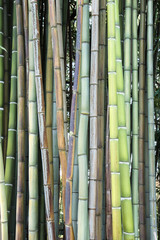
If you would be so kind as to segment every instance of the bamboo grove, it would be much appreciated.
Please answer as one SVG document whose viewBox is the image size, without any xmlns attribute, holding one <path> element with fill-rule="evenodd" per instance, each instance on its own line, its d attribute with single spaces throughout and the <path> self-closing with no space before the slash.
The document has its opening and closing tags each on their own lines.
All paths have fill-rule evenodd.
<svg viewBox="0 0 160 240">
<path fill-rule="evenodd" d="M 160 238 L 160 88 L 160 2 L 156 0 L 58 0 L 0 0 L 0 240 L 16 239 L 45 240 L 65 239 L 70 240 L 156 240 Z"/>
</svg>

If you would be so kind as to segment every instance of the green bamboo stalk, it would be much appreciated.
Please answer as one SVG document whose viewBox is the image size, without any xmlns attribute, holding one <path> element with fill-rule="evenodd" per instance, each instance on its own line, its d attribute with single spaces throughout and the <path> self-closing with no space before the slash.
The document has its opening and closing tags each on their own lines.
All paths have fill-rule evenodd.
<svg viewBox="0 0 160 240">
<path fill-rule="evenodd" d="M 4 40 L 3 33 L 4 35 L 3 30 L 4 32 L 3 25 L 3 14 L 4 16 L 3 9 L 3 0 L 0 0 L 0 135 L 2 143 L 3 141 L 3 131 L 4 133 L 3 124 L 4 107 Z"/>
<path fill-rule="evenodd" d="M 66 78 L 65 74 L 64 57 L 64 50 L 63 41 L 62 24 L 62 15 L 61 11 L 62 9 L 60 5 L 60 1 L 58 0 L 56 0 L 56 10 L 57 28 L 58 33 L 59 47 L 60 64 L 61 72 L 62 85 L 63 97 L 63 108 L 64 126 L 65 141 L 66 147 L 66 152 L 68 152 L 68 140 L 67 123 L 67 110 L 66 93 Z M 68 8 L 64 10 L 66 11 L 64 12 L 68 12 Z"/>
<path fill-rule="evenodd" d="M 8 128 L 9 110 L 9 50 L 8 33 L 9 24 L 8 21 L 8 14 L 7 16 L 8 8 L 8 4 L 7 0 L 4 0 L 3 3 L 3 8 L 4 14 L 3 14 L 4 32 L 4 36 L 3 34 L 4 40 L 4 49 L 5 47 L 4 56 L 4 140 L 3 149 L 4 167 L 5 165 L 6 156 L 7 146 Z"/>
<path fill-rule="evenodd" d="M 5 185 L 7 204 L 7 209 L 9 214 L 11 209 L 12 191 L 14 183 L 14 178 L 15 172 L 16 171 L 12 170 L 16 168 L 15 160 L 16 162 L 16 144 L 14 146 L 12 142 L 16 143 L 17 131 L 17 33 L 16 12 L 16 4 L 14 0 L 13 7 L 13 20 L 12 41 L 12 52 L 11 71 L 10 92 L 10 97 L 9 118 L 8 132 L 7 149 L 6 157 L 5 178 Z"/>
<path fill-rule="evenodd" d="M 119 150 L 119 157 L 120 171 L 121 193 L 121 202 L 122 214 L 123 232 L 124 240 L 132 239 L 134 240 L 134 228 L 133 219 L 132 204 L 131 193 L 129 165 L 129 159 L 130 159 L 128 154 L 127 135 L 126 121 L 125 108 L 124 84 L 123 80 L 122 59 L 121 47 L 120 32 L 119 11 L 119 4 L 118 0 L 116 0 L 115 11 L 116 36 L 116 61 L 117 83 L 117 92 L 118 114 L 118 128 Z"/>
<path fill-rule="evenodd" d="M 59 178 L 60 180 L 59 167 L 60 163 L 59 162 L 59 154 L 58 150 L 57 135 L 57 128 L 56 111 L 56 92 L 54 78 L 53 81 L 53 113 L 52 126 L 53 150 L 53 163 L 54 169 L 53 167 L 54 173 L 53 171 L 54 181 L 54 211 L 55 225 L 56 239 L 58 238 L 59 226 Z"/>
<path fill-rule="evenodd" d="M 53 200 L 51 188 L 51 179 L 49 161 L 49 155 L 47 138 L 46 125 L 45 115 L 44 96 L 43 88 L 42 75 L 42 65 L 41 61 L 40 42 L 40 32 L 38 14 L 38 7 L 37 0 L 30 0 L 32 13 L 33 21 L 33 27 L 34 51 L 35 73 L 36 90 L 37 98 L 37 102 L 38 120 L 40 139 L 40 144 L 42 160 L 43 168 L 43 180 L 44 190 L 45 202 L 46 218 L 47 228 L 48 238 L 49 240 L 53 239 L 57 239 L 55 237 L 54 214 L 53 205 Z"/>
<path fill-rule="evenodd" d="M 121 198 L 120 185 L 121 181 L 120 177 L 119 156 L 119 151 L 118 128 L 118 118 L 117 95 L 117 89 L 116 58 L 116 40 L 115 17 L 115 0 L 107 0 L 107 8 L 108 16 L 107 14 L 108 36 L 108 80 L 109 110 L 110 136 L 109 143 L 110 149 L 109 149 L 111 165 L 110 167 L 111 175 L 111 187 L 112 209 L 112 229 L 113 239 L 122 239 L 121 220 Z"/>
<path fill-rule="evenodd" d="M 82 239 L 87 240 L 89 239 L 89 233 L 88 210 L 88 161 L 87 150 L 88 134 L 89 100 L 89 8 L 88 4 L 89 2 L 88 0 L 84 0 L 83 3 L 83 9 L 82 32 L 82 46 L 81 69 L 81 84 L 80 82 L 81 90 L 81 102 L 79 102 L 80 110 L 79 130 L 78 133 L 78 156 L 79 178 L 79 191 L 78 212 L 78 240 Z"/>
<path fill-rule="evenodd" d="M 130 160 L 130 142 L 131 124 L 130 103 L 131 93 L 131 52 L 131 13 L 132 1 L 130 0 L 126 0 L 125 3 L 125 21 L 124 40 L 124 80 L 125 88 L 124 86 L 125 98 L 125 105 L 126 119 L 127 135 L 128 153 Z"/>
<path fill-rule="evenodd" d="M 62 171 L 62 175 L 63 195 L 63 206 L 64 218 L 65 216 L 65 196 L 66 178 L 67 164 L 65 140 L 64 127 L 63 107 L 63 103 L 62 84 L 61 76 L 60 65 L 59 46 L 58 35 L 56 18 L 55 5 L 55 0 L 54 1 L 48 0 L 48 4 L 49 8 L 51 32 L 52 40 L 53 57 L 54 71 L 54 76 L 56 92 L 56 99 L 57 119 L 57 128 L 58 146 L 60 159 Z"/>
<path fill-rule="evenodd" d="M 132 199 L 133 209 L 134 225 L 135 239 L 138 240 L 139 238 L 139 193 L 138 189 L 139 185 L 138 176 L 139 166 L 138 145 L 138 125 L 139 127 L 138 120 L 138 56 L 137 35 L 137 0 L 132 1 Z"/>
<path fill-rule="evenodd" d="M 77 31 L 76 46 L 76 54 L 75 71 L 74 84 L 73 88 L 72 103 L 71 109 L 70 124 L 70 129 L 69 148 L 67 164 L 67 168 L 66 189 L 66 197 L 65 214 L 66 212 L 65 219 L 65 235 L 67 240 L 71 239 L 71 240 L 75 238 L 73 233 L 72 218 L 72 191 L 73 183 L 72 185 L 73 177 L 73 168 L 75 153 L 76 132 L 76 128 L 77 124 L 76 125 L 77 109 L 77 99 L 79 83 L 80 76 L 81 54 L 82 32 L 82 28 L 83 10 L 82 12 L 83 6 L 83 0 L 79 0 L 78 3 Z"/>
<path fill-rule="evenodd" d="M 28 123 L 29 141 L 29 206 L 28 227 L 28 237 L 30 240 L 33 239 L 38 239 L 38 129 L 37 108 L 36 90 L 35 79 L 34 60 L 33 51 L 34 47 L 33 30 L 33 18 L 31 8 L 31 4 L 29 0 L 28 2 L 29 18 L 29 72 L 28 105 L 28 113 L 29 119 Z"/>
<path fill-rule="evenodd" d="M 24 45 L 23 26 L 23 22 L 22 1 L 16 0 L 16 5 L 17 27 L 17 33 L 18 63 L 18 120 L 18 144 L 18 154 L 17 156 L 18 160 L 17 181 L 17 192 L 16 213 L 16 239 L 22 239 L 24 236 L 24 202 L 25 180 L 24 176 L 25 172 L 25 68 L 24 49 Z"/>
<path fill-rule="evenodd" d="M 2 148 L 1 137 L 0 140 L 0 215 L 1 213 L 0 219 L 1 235 L 2 236 L 0 236 L 2 240 L 8 240 L 8 225 L 7 208 L 7 202 L 5 190 L 5 186 L 4 173 L 3 154 L 2 152 Z"/>
<path fill-rule="evenodd" d="M 141 1 L 140 10 L 140 30 L 139 51 L 140 52 L 139 59 L 139 214 L 140 234 L 140 238 L 144 239 L 146 238 L 145 233 L 145 224 L 146 226 L 145 219 L 145 162 L 144 153 L 145 155 L 144 148 L 144 137 L 145 113 L 144 109 L 145 103 L 145 57 L 146 37 L 145 31 L 146 33 L 145 24 L 145 20 L 146 16 L 145 15 L 146 2 L 147 1 L 143 0 Z"/>
<path fill-rule="evenodd" d="M 102 212 L 103 190 L 103 176 L 104 154 L 104 106 L 105 100 L 104 102 L 105 96 L 105 80 L 106 74 L 105 76 L 106 46 L 106 0 L 100 0 L 99 3 L 99 51 L 98 60 L 99 64 L 98 69 L 98 118 L 98 140 L 97 138 L 98 144 L 98 162 L 97 177 L 96 198 L 96 239 L 102 239 Z"/>
<path fill-rule="evenodd" d="M 89 191 L 89 225 L 90 239 L 96 239 L 96 189 L 98 188 L 97 183 L 97 179 L 98 157 L 98 144 L 97 140 L 98 134 L 98 64 L 99 32 L 99 1 L 95 0 L 93 0 L 92 3 L 92 22 L 91 43 L 91 59 L 90 80 L 90 175 L 89 186 L 90 184 Z"/>
<path fill-rule="evenodd" d="M 155 146 L 154 125 L 154 98 L 153 77 L 153 0 L 148 0 L 148 4 L 147 23 L 147 86 L 148 106 L 148 147 L 149 167 L 149 176 L 148 174 L 149 180 L 149 195 L 150 215 L 150 239 L 157 239 L 157 227 L 156 206 L 156 197 L 155 176 Z"/>
</svg>

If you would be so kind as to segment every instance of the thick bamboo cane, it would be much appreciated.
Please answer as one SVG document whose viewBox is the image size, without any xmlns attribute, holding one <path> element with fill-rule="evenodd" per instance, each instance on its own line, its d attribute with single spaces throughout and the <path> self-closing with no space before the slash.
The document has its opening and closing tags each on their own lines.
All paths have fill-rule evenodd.
<svg viewBox="0 0 160 240">
<path fill-rule="evenodd" d="M 17 141 L 18 147 L 18 151 L 17 156 L 18 160 L 17 181 L 17 193 L 16 212 L 16 239 L 23 239 L 24 235 L 24 202 L 25 180 L 25 176 L 24 178 L 25 170 L 25 69 L 24 48 L 24 43 L 23 26 L 23 22 L 22 1 L 20 0 L 16 0 L 16 4 L 17 26 L 17 42 L 18 56 L 17 54 L 18 60 L 18 143 Z"/>
<path fill-rule="evenodd" d="M 153 0 L 148 0 L 148 4 L 147 23 L 147 87 L 148 107 L 148 147 L 149 167 L 149 195 L 150 215 L 150 239 L 157 239 L 157 226 L 156 205 L 156 197 L 155 176 L 155 146 L 154 125 L 154 98 L 153 77 Z"/>
<path fill-rule="evenodd" d="M 97 141 L 98 147 L 98 165 L 97 172 L 96 201 L 96 239 L 102 239 L 102 214 L 103 188 L 103 176 L 104 154 L 104 112 L 105 84 L 105 78 L 106 46 L 106 0 L 100 0 L 99 3 L 99 49 L 98 60 L 99 64 L 98 69 L 98 137 Z"/>
<path fill-rule="evenodd" d="M 89 221 L 90 239 L 96 239 L 96 199 L 97 179 L 98 157 L 98 144 L 97 140 L 98 136 L 98 61 L 99 39 L 99 1 L 95 0 L 93 0 L 92 3 L 92 20 L 91 41 L 91 59 L 90 80 L 90 170 L 89 191 Z"/>
<path fill-rule="evenodd" d="M 16 168 L 16 151 L 17 123 L 17 33 L 16 12 L 16 5 L 14 0 L 13 7 L 13 18 L 12 43 L 12 54 L 11 71 L 10 92 L 10 98 L 9 119 L 8 131 L 7 148 L 6 158 L 5 177 L 5 186 L 7 202 L 7 207 L 8 213 L 10 213 L 11 207 L 12 195 L 12 191 L 14 183 L 14 176 L 15 172 L 16 171 L 12 170 Z M 12 145 L 14 141 L 15 145 Z"/>
<path fill-rule="evenodd" d="M 72 222 L 72 191 L 73 183 L 72 185 L 73 177 L 73 168 L 75 153 L 76 134 L 76 130 L 77 104 L 77 99 L 78 91 L 80 76 L 81 56 L 81 52 L 82 34 L 82 24 L 83 10 L 82 12 L 83 6 L 83 0 L 79 0 L 78 3 L 78 7 L 77 28 L 76 48 L 76 52 L 75 73 L 72 99 L 71 114 L 70 121 L 70 129 L 69 148 L 67 166 L 66 190 L 66 197 L 65 214 L 66 212 L 65 219 L 65 233 L 66 239 L 74 239 L 73 229 Z"/>
<path fill-rule="evenodd" d="M 63 197 L 63 205 L 64 217 L 65 215 L 65 198 L 66 178 L 67 165 L 66 150 L 64 132 L 64 126 L 63 107 L 63 103 L 62 84 L 60 66 L 59 46 L 58 37 L 58 36 L 55 7 L 55 0 L 54 1 L 50 0 L 48 0 L 49 11 L 50 17 L 50 21 L 51 31 L 52 41 L 53 57 L 54 73 L 54 77 L 56 92 L 56 99 L 57 119 L 57 128 L 58 146 L 60 159 L 62 171 Z"/>
<path fill-rule="evenodd" d="M 28 227 L 28 237 L 30 240 L 34 239 L 38 239 L 38 128 L 37 107 L 36 90 L 35 79 L 34 62 L 33 51 L 34 47 L 33 30 L 33 18 L 31 10 L 31 6 L 30 1 L 28 1 L 29 17 L 29 72 L 28 105 L 28 117 L 29 115 L 28 123 L 29 129 L 28 127 L 29 135 L 29 206 Z"/>
<path fill-rule="evenodd" d="M 135 239 L 138 240 L 139 238 L 139 193 L 138 189 L 139 185 L 138 178 L 139 165 L 138 144 L 138 94 L 138 56 L 137 35 L 137 0 L 134 0 L 132 4 L 132 199 L 133 209 L 134 225 Z"/>
<path fill-rule="evenodd" d="M 144 109 L 145 103 L 145 59 L 146 37 L 145 31 L 146 33 L 145 25 L 146 13 L 145 15 L 146 1 L 144 0 L 141 1 L 140 10 L 140 25 L 139 46 L 139 50 L 140 54 L 139 59 L 139 214 L 140 234 L 140 238 L 145 239 L 145 224 L 146 226 L 145 219 L 145 162 L 144 153 L 145 155 L 144 148 L 144 137 L 145 113 Z"/>
<path fill-rule="evenodd" d="M 37 100 L 38 121 L 40 137 L 40 143 L 42 160 L 43 170 L 43 178 L 44 190 L 45 204 L 46 216 L 47 228 L 48 238 L 49 240 L 53 239 L 57 239 L 55 237 L 54 214 L 53 203 L 53 198 L 51 188 L 51 178 L 50 174 L 49 157 L 48 144 L 47 140 L 46 125 L 45 115 L 44 96 L 42 78 L 42 66 L 41 62 L 40 41 L 40 31 L 39 27 L 38 10 L 37 0 L 30 0 L 33 19 L 33 28 L 34 50 L 35 72 L 35 73 Z"/>
</svg>

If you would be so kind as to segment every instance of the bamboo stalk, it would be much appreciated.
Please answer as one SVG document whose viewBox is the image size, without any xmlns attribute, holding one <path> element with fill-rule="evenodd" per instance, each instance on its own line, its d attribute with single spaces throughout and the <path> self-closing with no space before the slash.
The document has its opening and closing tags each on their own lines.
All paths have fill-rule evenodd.
<svg viewBox="0 0 160 240">
<path fill-rule="evenodd" d="M 8 240 L 8 225 L 7 208 L 7 202 L 5 190 L 5 187 L 4 172 L 3 155 L 2 150 L 1 137 L 0 140 L 0 214 L 1 212 L 0 221 L 1 232 L 0 236 L 1 240 Z"/>
<path fill-rule="evenodd" d="M 17 33 L 18 63 L 18 137 L 18 154 L 17 156 L 18 160 L 17 181 L 17 192 L 16 213 L 16 239 L 22 239 L 24 236 L 24 198 L 25 182 L 25 178 L 23 177 L 25 173 L 25 74 L 24 45 L 23 26 L 22 5 L 22 1 L 18 0 L 16 0 L 16 4 L 17 26 Z"/>
<path fill-rule="evenodd" d="M 118 128 L 119 150 L 119 162 L 120 170 L 121 192 L 121 202 L 122 214 L 123 232 L 124 240 L 131 239 L 135 240 L 134 235 L 133 213 L 132 209 L 131 188 L 130 180 L 129 163 L 129 159 L 130 159 L 128 154 L 127 133 L 126 123 L 125 108 L 124 83 L 123 80 L 122 59 L 121 47 L 120 32 L 119 10 L 119 7 L 118 0 L 116 0 L 115 11 L 116 34 L 116 61 L 117 83 L 117 92 L 118 114 Z"/>
<path fill-rule="evenodd" d="M 103 190 L 102 191 L 103 184 L 103 180 L 104 150 L 104 109 L 105 87 L 105 64 L 106 58 L 105 60 L 106 54 L 106 0 L 100 0 L 99 3 L 99 51 L 98 60 L 99 64 L 98 69 L 98 118 L 98 140 L 97 138 L 98 144 L 98 163 L 97 176 L 96 197 L 96 239 L 102 239 L 102 230 L 101 232 L 102 226 L 102 212 Z"/>
<path fill-rule="evenodd" d="M 67 167 L 66 188 L 66 197 L 65 214 L 66 212 L 65 219 L 65 235 L 67 240 L 71 239 L 71 240 L 75 238 L 73 233 L 72 218 L 72 191 L 73 183 L 72 185 L 73 177 L 73 168 L 75 153 L 76 130 L 76 126 L 77 108 L 77 99 L 79 83 L 80 75 L 81 52 L 82 34 L 82 28 L 83 10 L 82 12 L 83 6 L 83 0 L 79 0 L 78 5 L 77 29 L 76 48 L 76 54 L 75 71 L 74 84 L 73 88 L 72 103 L 71 109 L 70 126 L 69 150 L 68 155 Z"/>
<path fill-rule="evenodd" d="M 139 166 L 138 145 L 138 125 L 139 127 L 138 118 L 138 57 L 137 36 L 137 0 L 134 0 L 132 4 L 132 198 L 133 210 L 134 224 L 135 240 L 139 239 L 139 193 L 138 189 L 139 185 L 138 176 Z"/>
<path fill-rule="evenodd" d="M 66 93 L 66 78 L 65 73 L 64 56 L 64 49 L 63 42 L 62 25 L 62 15 L 61 11 L 62 11 L 59 0 L 56 0 L 56 10 L 57 28 L 58 33 L 59 49 L 60 62 L 61 76 L 62 83 L 63 99 L 63 108 L 64 126 L 64 134 L 65 138 L 66 152 L 68 152 L 68 140 L 67 123 L 67 110 Z M 67 9 L 68 9 L 67 7 L 66 12 L 68 12 Z"/>
<path fill-rule="evenodd" d="M 78 240 L 84 239 L 87 240 L 89 239 L 89 233 L 88 210 L 88 160 L 87 151 L 88 133 L 89 99 L 89 43 L 89 5 L 88 7 L 89 1 L 85 0 L 83 2 L 83 9 L 82 32 L 82 44 L 81 67 L 81 84 L 80 82 L 81 90 L 81 98 L 79 103 L 80 113 L 80 117 L 78 135 L 78 156 L 79 178 L 79 191 L 78 212 Z"/>
<path fill-rule="evenodd" d="M 144 239 L 146 238 L 145 233 L 145 229 L 146 225 L 145 220 L 145 160 L 144 156 L 145 152 L 144 151 L 144 137 L 145 113 L 144 109 L 145 103 L 145 56 L 146 41 L 145 26 L 145 20 L 146 16 L 145 15 L 146 2 L 147 1 L 143 0 L 141 1 L 140 10 L 140 32 L 139 49 L 140 53 L 139 62 L 139 210 L 140 238 Z"/>
<path fill-rule="evenodd" d="M 9 118 L 8 132 L 7 147 L 6 157 L 5 178 L 5 187 L 7 203 L 7 209 L 9 214 L 11 209 L 12 191 L 14 183 L 14 179 L 15 171 L 12 170 L 17 168 L 16 167 L 16 162 L 15 164 L 16 158 L 16 144 L 14 146 L 12 142 L 16 143 L 17 132 L 16 133 L 17 127 L 17 33 L 16 12 L 16 5 L 14 0 L 13 7 L 13 20 L 12 45 L 12 58 L 11 67 L 10 96 Z"/>
<path fill-rule="evenodd" d="M 131 52 L 131 11 L 132 1 L 130 0 L 126 0 L 125 3 L 125 21 L 124 40 L 124 80 L 125 88 L 124 86 L 125 97 L 126 119 L 127 135 L 128 153 L 130 160 L 130 142 L 131 124 L 130 103 L 131 93 Z"/>
<path fill-rule="evenodd" d="M 89 223 L 90 235 L 90 239 L 96 239 L 96 189 L 98 188 L 97 181 L 98 156 L 98 145 L 97 141 L 98 133 L 98 64 L 99 32 L 99 1 L 92 0 L 92 22 L 91 43 L 91 59 L 90 80 L 90 175 L 89 186 L 90 184 L 89 191 Z"/>
<path fill-rule="evenodd" d="M 38 9 L 37 0 L 30 0 L 32 13 L 33 21 L 33 30 L 34 48 L 35 70 L 36 89 L 37 99 L 38 123 L 39 127 L 40 139 L 40 144 L 42 160 L 43 169 L 43 173 L 44 195 L 45 199 L 46 219 L 48 235 L 48 239 L 55 239 L 54 215 L 53 204 L 53 200 L 51 188 L 51 180 L 49 162 L 49 155 L 47 138 L 45 114 L 44 97 L 42 78 L 42 67 L 41 60 L 40 45 L 40 41 L 38 13 Z"/>
<path fill-rule="evenodd" d="M 66 150 L 64 134 L 64 126 L 63 107 L 63 103 L 62 88 L 62 84 L 60 68 L 60 63 L 59 48 L 58 35 L 56 19 L 55 4 L 55 0 L 53 1 L 49 0 L 48 2 L 49 6 L 50 22 L 51 30 L 52 42 L 53 56 L 54 72 L 54 76 L 56 92 L 56 99 L 57 119 L 57 128 L 58 146 L 60 159 L 62 171 L 63 197 L 63 207 L 64 217 L 65 215 L 65 198 L 66 178 L 67 163 L 66 154 Z"/>
<path fill-rule="evenodd" d="M 156 198 L 155 177 L 155 146 L 154 125 L 154 98 L 153 77 L 153 0 L 148 0 L 148 4 L 147 25 L 147 86 L 148 106 L 148 147 L 149 167 L 149 195 L 150 215 L 150 239 L 157 239 L 157 227 L 156 206 Z"/>
<path fill-rule="evenodd" d="M 28 123 L 29 127 L 28 129 L 29 133 L 29 206 L 28 227 L 28 237 L 30 240 L 33 239 L 38 239 L 38 129 L 37 108 L 36 90 L 35 81 L 34 59 L 33 54 L 34 43 L 33 34 L 33 18 L 31 10 L 31 4 L 29 0 L 28 2 L 29 16 L 29 73 L 28 104 L 28 108 L 29 112 L 28 113 L 29 119 Z"/>
</svg>

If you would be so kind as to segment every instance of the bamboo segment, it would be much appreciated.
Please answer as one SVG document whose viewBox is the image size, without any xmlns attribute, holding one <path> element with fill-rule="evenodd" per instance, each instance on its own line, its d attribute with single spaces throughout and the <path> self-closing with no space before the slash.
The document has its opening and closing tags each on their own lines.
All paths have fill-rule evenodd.
<svg viewBox="0 0 160 240">
<path fill-rule="evenodd" d="M 131 8 L 132 4 L 130 3 L 133 1 L 129 0 L 126 0 L 125 3 L 125 21 L 124 40 L 124 80 L 125 88 L 124 86 L 125 98 L 125 104 L 126 118 L 127 136 L 128 152 L 129 158 L 130 160 L 130 142 L 131 124 L 130 103 L 131 93 L 131 52 Z"/>
<path fill-rule="evenodd" d="M 58 146 L 60 159 L 62 170 L 62 175 L 63 195 L 63 207 L 64 217 L 65 215 L 65 198 L 66 178 L 67 165 L 66 150 L 64 134 L 64 126 L 63 107 L 63 103 L 62 88 L 62 84 L 60 66 L 59 46 L 56 18 L 55 7 L 55 1 L 49 0 L 48 3 L 49 7 L 50 21 L 51 30 L 52 42 L 53 55 L 54 73 L 54 77 L 56 92 L 56 99 L 57 119 L 57 128 Z"/>
<path fill-rule="evenodd" d="M 122 216 L 123 230 L 124 240 L 134 240 L 134 233 L 133 214 L 132 209 L 131 188 L 130 183 L 129 162 L 128 148 L 127 141 L 127 133 L 126 124 L 125 107 L 124 86 L 123 78 L 122 61 L 121 46 L 120 33 L 119 12 L 119 7 L 118 0 L 116 0 L 115 11 L 116 34 L 116 61 L 117 83 L 117 92 L 118 114 L 118 128 L 119 150 L 119 158 L 120 170 L 121 192 L 121 200 Z"/>
<path fill-rule="evenodd" d="M 41 152 L 43 169 L 43 176 L 44 192 L 45 200 L 46 218 L 47 226 L 48 238 L 49 240 L 54 239 L 56 239 L 55 236 L 54 218 L 53 201 L 52 193 L 51 188 L 51 180 L 49 162 L 49 155 L 47 138 L 46 127 L 45 115 L 44 96 L 42 80 L 42 67 L 41 63 L 40 42 L 39 25 L 38 12 L 38 8 L 37 1 L 35 0 L 31 0 L 30 3 L 31 3 L 31 7 L 33 20 L 33 27 L 34 51 L 35 73 L 36 87 L 37 99 L 38 123 L 39 125 L 40 143 Z"/>
<path fill-rule="evenodd" d="M 68 140 L 67 123 L 67 110 L 66 93 L 66 79 L 65 74 L 64 57 L 64 48 L 63 43 L 62 26 L 62 16 L 61 12 L 62 10 L 60 5 L 60 1 L 58 0 L 56 0 L 56 9 L 57 27 L 58 34 L 59 48 L 60 63 L 61 73 L 62 87 L 63 95 L 63 108 L 64 126 L 64 134 L 65 138 L 66 152 L 68 152 Z M 64 12 L 68 12 L 68 8 L 64 10 L 66 11 Z"/>
<path fill-rule="evenodd" d="M 24 44 L 23 27 L 22 6 L 22 1 L 18 0 L 16 0 L 16 4 L 17 26 L 17 33 L 18 63 L 18 143 L 17 141 L 18 147 L 18 151 L 17 156 L 18 160 L 17 181 L 17 194 L 16 213 L 16 239 L 23 239 L 24 235 L 24 200 L 25 180 L 24 176 L 25 172 L 25 75 Z"/>
<path fill-rule="evenodd" d="M 66 200 L 65 211 L 66 215 L 65 216 L 65 227 L 66 239 L 70 240 L 75 239 L 73 232 L 72 219 L 72 191 L 73 183 L 72 185 L 73 177 L 73 168 L 75 153 L 76 130 L 77 104 L 77 99 L 79 83 L 80 75 L 81 52 L 82 32 L 82 24 L 83 10 L 82 12 L 83 6 L 83 0 L 79 0 L 78 5 L 77 35 L 76 42 L 76 55 L 75 70 L 75 74 L 73 90 L 72 101 L 71 113 L 70 122 L 70 129 L 69 148 L 67 166 L 66 190 Z"/>
<path fill-rule="evenodd" d="M 14 183 L 14 176 L 15 172 L 16 171 L 12 170 L 16 168 L 16 162 L 15 164 L 16 158 L 16 144 L 14 146 L 13 143 L 16 143 L 17 132 L 16 133 L 17 127 L 17 33 L 16 12 L 16 4 L 14 0 L 13 7 L 13 20 L 12 41 L 12 53 L 11 72 L 10 93 L 10 98 L 9 119 L 8 131 L 7 148 L 6 158 L 5 177 L 5 186 L 7 203 L 7 207 L 8 213 L 10 213 L 11 207 L 12 195 L 12 191 Z"/>
<path fill-rule="evenodd" d="M 82 23 L 83 21 L 82 28 L 82 46 L 81 69 L 81 84 L 80 82 L 81 90 L 81 102 L 79 102 L 80 110 L 80 116 L 78 136 L 78 157 L 79 177 L 79 190 L 78 213 L 78 240 L 85 239 L 83 240 L 88 240 L 89 238 L 89 233 L 88 210 L 88 158 L 87 154 L 88 132 L 88 127 L 89 105 L 89 4 L 88 6 L 89 2 L 88 0 L 84 0 L 83 3 L 83 18 Z"/>
<path fill-rule="evenodd" d="M 119 156 L 119 151 L 118 128 L 118 118 L 117 95 L 117 88 L 116 57 L 116 40 L 115 17 L 115 0 L 107 0 L 107 10 L 108 14 L 107 18 L 108 30 L 108 80 L 109 108 L 110 138 L 109 143 L 110 149 L 109 149 L 111 165 L 110 164 L 111 178 L 111 187 L 112 209 L 112 228 L 113 240 L 119 239 L 120 240 L 122 239 L 121 220 L 121 196 L 120 185 L 121 181 L 120 177 Z"/>
<path fill-rule="evenodd" d="M 104 154 L 104 107 L 105 85 L 105 64 L 106 58 L 105 60 L 106 54 L 106 0 L 100 0 L 99 5 L 99 51 L 98 60 L 99 64 L 98 69 L 98 134 L 97 138 L 98 144 L 98 160 L 97 177 L 96 198 L 96 239 L 102 239 L 101 233 L 102 234 L 101 228 L 102 230 L 102 208 L 103 192 L 102 187 L 103 176 Z"/>
<path fill-rule="evenodd" d="M 148 106 L 148 147 L 149 167 L 149 176 L 148 174 L 149 180 L 149 195 L 150 215 L 150 239 L 157 239 L 157 227 L 156 206 L 156 197 L 155 176 L 155 146 L 154 125 L 154 98 L 153 77 L 153 0 L 148 0 L 148 4 L 147 25 L 147 86 Z"/>
<path fill-rule="evenodd" d="M 96 239 L 96 189 L 98 189 L 97 180 L 98 157 L 98 144 L 97 140 L 98 134 L 98 61 L 99 39 L 99 1 L 95 0 L 93 0 L 92 3 L 92 21 L 91 42 L 91 59 L 90 80 L 90 176 L 89 185 L 90 183 L 89 192 L 89 223 L 90 235 L 90 239 Z"/>
<path fill-rule="evenodd" d="M 145 24 L 145 20 L 146 16 L 145 15 L 146 2 L 147 1 L 143 0 L 141 1 L 140 10 L 140 33 L 139 50 L 140 54 L 139 61 L 139 214 L 140 234 L 140 238 L 142 239 L 146 239 L 145 232 L 145 181 L 145 162 L 144 153 L 145 155 L 144 148 L 144 133 L 145 117 L 145 113 L 144 109 L 145 104 L 144 99 L 145 101 L 145 60 L 146 36 L 145 31 L 146 33 Z"/>
<path fill-rule="evenodd" d="M 133 209 L 134 225 L 135 239 L 138 240 L 139 238 L 139 196 L 138 185 L 139 187 L 138 176 L 139 161 L 138 152 L 138 57 L 137 52 L 138 54 L 137 39 L 137 0 L 134 0 L 132 4 L 132 160 L 132 199 Z"/>
<path fill-rule="evenodd" d="M 4 48 L 3 43 L 4 45 L 3 33 L 4 35 L 3 30 L 3 0 L 0 0 L 0 24 L 1 22 L 0 27 L 0 137 L 2 142 L 3 140 L 3 136 L 4 138 L 3 134 L 4 130 L 3 129 L 3 123 L 4 107 Z"/>
<path fill-rule="evenodd" d="M 7 202 L 5 190 L 4 172 L 3 155 L 2 150 L 1 137 L 0 140 L 0 211 L 1 215 L 0 219 L 1 235 L 0 234 L 1 240 L 8 240 L 8 225 L 7 208 Z"/>
<path fill-rule="evenodd" d="M 33 52 L 34 47 L 33 32 L 33 20 L 30 1 L 28 1 L 29 11 L 29 84 L 28 99 L 29 121 L 28 120 L 29 127 L 29 179 L 29 203 L 28 232 L 28 236 L 30 240 L 34 239 L 38 239 L 38 129 L 37 108 L 36 90 L 35 81 L 34 61 Z"/>
<path fill-rule="evenodd" d="M 4 141 L 3 148 L 4 166 L 5 166 L 6 155 L 7 147 L 8 128 L 9 102 L 9 44 L 8 33 L 9 25 L 7 11 L 8 13 L 8 4 L 7 0 L 4 0 L 3 3 L 3 8 L 4 14 L 3 14 L 4 32 L 4 36 L 3 34 L 4 40 L 4 50 L 5 48 L 4 55 Z"/>
</svg>

